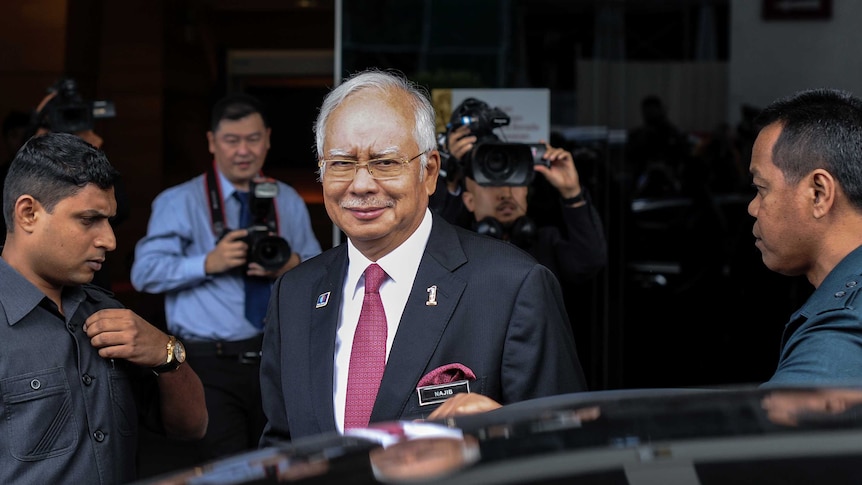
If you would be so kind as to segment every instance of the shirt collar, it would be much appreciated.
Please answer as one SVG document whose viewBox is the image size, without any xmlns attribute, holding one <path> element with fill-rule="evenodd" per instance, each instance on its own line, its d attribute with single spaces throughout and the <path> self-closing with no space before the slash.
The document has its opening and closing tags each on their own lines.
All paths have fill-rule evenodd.
<svg viewBox="0 0 862 485">
<path fill-rule="evenodd" d="M 25 317 L 47 297 L 46 295 L 4 260 L 0 257 L 0 305 L 5 313 L 6 319 L 9 325 L 14 325 Z M 84 297 L 83 289 L 77 287 L 64 287 L 62 294 L 63 302 L 67 322 L 73 314 Z"/>
<path fill-rule="evenodd" d="M 430 210 L 426 208 L 425 215 L 419 227 L 399 246 L 389 253 L 382 257 L 376 262 L 394 282 L 412 281 L 417 271 L 430 235 L 432 224 L 432 216 Z M 361 253 L 348 238 L 348 258 L 349 262 L 346 283 L 346 287 L 356 290 L 360 279 L 366 269 L 372 262 Z"/>
<path fill-rule="evenodd" d="M 223 204 L 226 204 L 228 199 L 233 198 L 233 193 L 239 192 L 233 185 L 229 179 L 216 167 L 216 173 L 219 178 L 219 184 L 220 184 L 222 200 Z"/>
</svg>

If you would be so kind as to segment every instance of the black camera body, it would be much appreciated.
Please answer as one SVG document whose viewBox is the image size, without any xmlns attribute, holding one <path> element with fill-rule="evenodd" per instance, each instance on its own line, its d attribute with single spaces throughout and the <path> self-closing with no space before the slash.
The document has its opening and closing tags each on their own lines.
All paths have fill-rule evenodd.
<svg viewBox="0 0 862 485">
<path fill-rule="evenodd" d="M 251 225 L 247 228 L 248 234 L 244 239 L 248 246 L 247 261 L 259 264 L 268 271 L 276 270 L 284 265 L 293 253 L 289 244 L 284 238 L 270 234 L 277 231 L 274 202 L 278 192 L 277 182 L 270 180 L 264 181 L 252 181 L 250 185 L 249 205 L 252 217 Z"/>
<path fill-rule="evenodd" d="M 105 100 L 93 101 L 85 101 L 78 91 L 77 82 L 71 78 L 62 78 L 50 90 L 57 95 L 47 103 L 41 114 L 43 122 L 52 132 L 74 133 L 92 130 L 94 126 L 94 119 L 111 118 L 116 116 L 114 102 Z"/>
<path fill-rule="evenodd" d="M 493 130 L 509 124 L 511 118 L 499 108 L 493 108 L 481 101 L 474 98 L 467 98 L 454 110 L 450 122 L 447 127 L 450 131 L 467 124 L 472 134 L 477 137 L 477 141 L 469 152 L 463 156 L 460 162 L 466 174 L 475 180 L 479 185 L 490 186 L 522 186 L 531 184 L 535 174 L 533 167 L 537 164 L 550 165 L 542 157 L 545 151 L 545 144 L 508 143 L 500 140 Z"/>
</svg>

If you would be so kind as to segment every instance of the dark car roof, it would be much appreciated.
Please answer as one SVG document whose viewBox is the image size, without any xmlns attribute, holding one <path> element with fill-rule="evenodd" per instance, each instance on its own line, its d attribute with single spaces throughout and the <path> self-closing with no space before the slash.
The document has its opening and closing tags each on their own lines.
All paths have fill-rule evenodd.
<svg viewBox="0 0 862 485">
<path fill-rule="evenodd" d="M 481 438 L 482 458 L 478 464 L 446 479 L 447 484 L 500 483 L 563 483 L 577 476 L 577 483 L 627 484 L 632 485 L 656 484 L 775 483 L 862 483 L 862 430 L 858 402 L 862 402 L 862 390 L 801 388 L 713 390 L 663 390 L 617 391 L 560 396 L 525 402 L 482 415 L 456 419 L 460 426 Z M 578 419 L 576 410 L 597 409 L 586 419 Z M 824 403 L 830 400 L 845 402 L 831 410 Z"/>
<path fill-rule="evenodd" d="M 554 483 L 651 485 L 656 484 L 683 485 L 801 483 L 862 484 L 862 406 L 862 388 L 765 388 L 747 387 L 728 389 L 654 389 L 587 392 L 525 401 L 482 414 L 453 418 L 431 424 L 460 429 L 475 452 L 474 458 L 432 478 L 427 474 L 409 478 L 410 482 L 458 484 L 521 484 Z M 370 464 L 369 455 L 390 449 L 363 438 L 330 434 L 287 442 L 281 446 L 233 457 L 200 467 L 196 480 L 177 483 L 279 483 L 278 474 L 285 481 L 291 467 L 307 474 L 293 473 L 290 483 L 387 483 L 386 473 Z"/>
</svg>

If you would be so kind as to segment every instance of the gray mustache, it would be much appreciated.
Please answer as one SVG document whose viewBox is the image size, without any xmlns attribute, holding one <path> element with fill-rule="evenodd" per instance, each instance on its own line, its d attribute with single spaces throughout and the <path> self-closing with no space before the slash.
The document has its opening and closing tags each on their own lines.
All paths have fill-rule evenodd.
<svg viewBox="0 0 862 485">
<path fill-rule="evenodd" d="M 394 202 L 390 199 L 368 198 L 364 199 L 352 199 L 341 201 L 341 207 L 345 209 L 371 209 L 384 207 L 389 208 L 394 206 Z"/>
</svg>

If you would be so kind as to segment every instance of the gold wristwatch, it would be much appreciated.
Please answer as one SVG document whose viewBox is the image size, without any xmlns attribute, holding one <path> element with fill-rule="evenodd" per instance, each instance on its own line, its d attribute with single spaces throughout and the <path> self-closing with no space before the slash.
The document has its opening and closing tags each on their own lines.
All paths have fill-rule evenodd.
<svg viewBox="0 0 862 485">
<path fill-rule="evenodd" d="M 163 373 L 172 371 L 178 368 L 181 364 L 185 362 L 186 356 L 184 345 L 172 335 L 170 335 L 166 348 L 167 355 L 165 364 L 164 364 L 151 368 L 152 372 L 157 376 Z"/>
</svg>

